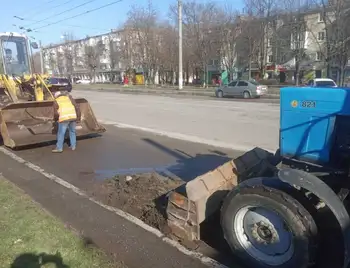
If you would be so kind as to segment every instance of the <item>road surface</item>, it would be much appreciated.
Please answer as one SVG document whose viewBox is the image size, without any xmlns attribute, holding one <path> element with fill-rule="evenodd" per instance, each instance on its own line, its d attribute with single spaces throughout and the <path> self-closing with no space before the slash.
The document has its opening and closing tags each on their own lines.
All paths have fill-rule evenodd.
<svg viewBox="0 0 350 268">
<path fill-rule="evenodd" d="M 97 117 L 105 123 L 122 127 L 132 127 L 150 131 L 176 138 L 209 144 L 220 147 L 233 148 L 239 150 L 248 150 L 256 146 L 260 146 L 267 150 L 275 151 L 278 147 L 279 131 L 279 103 L 265 103 L 245 101 L 235 101 L 189 98 L 176 98 L 163 96 L 122 94 L 111 92 L 83 91 L 79 90 L 72 93 L 76 97 L 83 97 L 88 99 Z"/>
<path fill-rule="evenodd" d="M 53 176 L 57 176 L 61 179 L 82 190 L 88 192 L 90 188 L 104 178 L 109 178 L 118 173 L 146 171 L 153 168 L 162 171 L 166 170 L 185 180 L 189 180 L 241 154 L 237 151 L 219 149 L 214 147 L 177 140 L 144 132 L 107 126 L 107 132 L 102 136 L 78 141 L 77 151 L 70 151 L 66 146 L 63 154 L 51 154 L 53 146 L 39 147 L 18 151 L 9 151 L 16 155 L 5 155 L 4 147 L 0 148 L 0 159 L 3 175 L 24 190 L 49 211 L 63 220 L 66 225 L 78 230 L 81 234 L 90 238 L 100 247 L 105 250 L 117 259 L 125 262 L 128 267 L 158 268 L 169 267 L 185 267 L 202 268 L 206 267 L 200 261 L 182 253 L 159 238 L 121 217 L 112 213 L 52 181 Z M 206 249 L 208 254 L 217 254 L 217 252 Z"/>
</svg>

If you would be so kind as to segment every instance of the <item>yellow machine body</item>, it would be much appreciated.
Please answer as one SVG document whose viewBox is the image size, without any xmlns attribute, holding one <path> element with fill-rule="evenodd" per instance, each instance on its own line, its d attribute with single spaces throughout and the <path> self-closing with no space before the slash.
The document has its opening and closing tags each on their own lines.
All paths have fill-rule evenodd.
<svg viewBox="0 0 350 268">
<path fill-rule="evenodd" d="M 57 124 L 54 120 L 54 99 L 49 87 L 45 82 L 45 75 L 33 74 L 30 61 L 27 37 L 14 33 L 0 33 L 0 131 L 4 144 L 9 147 L 13 148 L 42 143 L 56 140 Z M 87 100 L 83 98 L 75 99 L 81 110 L 81 121 L 77 125 L 77 136 L 85 136 L 105 132 L 105 128 L 99 124 Z M 13 53 L 14 49 L 16 52 L 15 60 Z"/>
</svg>

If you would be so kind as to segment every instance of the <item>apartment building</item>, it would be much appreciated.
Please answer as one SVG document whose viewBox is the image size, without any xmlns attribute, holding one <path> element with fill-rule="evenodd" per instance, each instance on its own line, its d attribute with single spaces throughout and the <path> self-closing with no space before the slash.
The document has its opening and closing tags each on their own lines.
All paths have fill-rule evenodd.
<svg viewBox="0 0 350 268">
<path fill-rule="evenodd" d="M 266 31 L 266 38 L 265 42 L 266 50 L 266 67 L 267 73 L 272 72 L 278 75 L 280 70 L 288 74 L 289 78 L 293 76 L 296 68 L 296 60 L 298 60 L 301 75 L 306 79 L 310 79 L 316 77 L 323 77 L 327 75 L 327 51 L 326 47 L 327 41 L 333 33 L 332 29 L 328 28 L 328 33 L 326 30 L 330 25 L 337 24 L 334 12 L 330 7 L 325 13 L 323 9 L 316 9 L 294 14 L 282 14 L 270 23 L 269 27 Z M 333 79 L 339 80 L 339 57 L 332 55 L 331 70 L 330 74 Z M 345 75 L 350 76 L 349 63 L 347 63 Z"/>
<path fill-rule="evenodd" d="M 96 82 L 100 82 L 115 81 L 120 78 L 124 69 L 122 57 L 122 49 L 123 45 L 122 40 L 122 31 L 111 31 L 111 32 L 104 34 L 83 38 L 85 39 L 70 41 L 66 41 L 60 44 L 52 45 L 48 46 L 43 49 L 43 59 L 45 72 L 57 76 L 71 76 L 75 78 L 88 78 L 92 77 Z"/>
</svg>

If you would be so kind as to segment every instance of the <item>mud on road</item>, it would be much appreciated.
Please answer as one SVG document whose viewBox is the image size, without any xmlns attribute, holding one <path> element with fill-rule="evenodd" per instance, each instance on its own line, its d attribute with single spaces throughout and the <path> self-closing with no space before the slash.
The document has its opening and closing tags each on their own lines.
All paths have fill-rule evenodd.
<svg viewBox="0 0 350 268">
<path fill-rule="evenodd" d="M 166 194 L 179 186 L 184 182 L 174 180 L 160 175 L 156 173 L 145 173 L 147 174 L 129 175 L 119 175 L 112 178 L 108 178 L 101 182 L 96 184 L 93 188 L 91 195 L 97 198 L 106 204 L 110 206 L 118 208 L 140 219 L 147 224 L 158 229 L 164 233 L 167 233 L 165 212 L 166 206 Z"/>
<path fill-rule="evenodd" d="M 163 176 L 157 173 L 141 173 L 143 174 L 123 175 L 118 175 L 111 178 L 107 178 L 99 182 L 94 183 L 93 187 L 89 190 L 89 194 L 105 204 L 122 210 L 136 217 L 145 223 L 157 229 L 170 238 L 175 240 L 190 250 L 197 251 L 222 263 L 230 266 L 239 267 L 237 260 L 232 259 L 228 246 L 222 234 L 217 215 L 205 221 L 201 226 L 201 235 L 204 241 L 187 241 L 180 239 L 172 234 L 170 229 L 167 224 L 166 216 L 167 194 L 172 190 L 185 183 L 184 181 L 178 180 Z M 213 230 L 220 230 L 219 233 Z"/>
</svg>

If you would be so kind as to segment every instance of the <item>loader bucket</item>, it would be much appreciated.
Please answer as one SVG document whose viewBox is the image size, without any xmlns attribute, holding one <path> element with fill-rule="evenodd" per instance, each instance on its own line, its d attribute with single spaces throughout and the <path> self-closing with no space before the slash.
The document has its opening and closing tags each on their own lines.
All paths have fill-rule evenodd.
<svg viewBox="0 0 350 268">
<path fill-rule="evenodd" d="M 187 241 L 193 241 L 200 240 L 200 224 L 220 209 L 221 204 L 228 193 L 243 180 L 252 176 L 257 176 L 269 167 L 268 161 L 274 155 L 257 147 L 237 158 L 227 162 L 213 170 L 208 172 L 181 186 L 168 194 L 168 199 L 166 211 L 168 227 L 172 230 L 172 234 Z"/>
<path fill-rule="evenodd" d="M 56 140 L 57 126 L 53 119 L 54 118 L 53 101 L 30 101 L 28 102 L 11 103 L 1 108 L 0 113 L 0 129 L 4 144 L 8 147 L 13 148 L 37 144 L 54 141 Z M 105 128 L 98 123 L 92 110 L 87 100 L 82 98 L 75 99 L 81 110 L 81 122 L 77 124 L 77 130 L 76 128 L 77 137 L 105 132 Z"/>
</svg>

